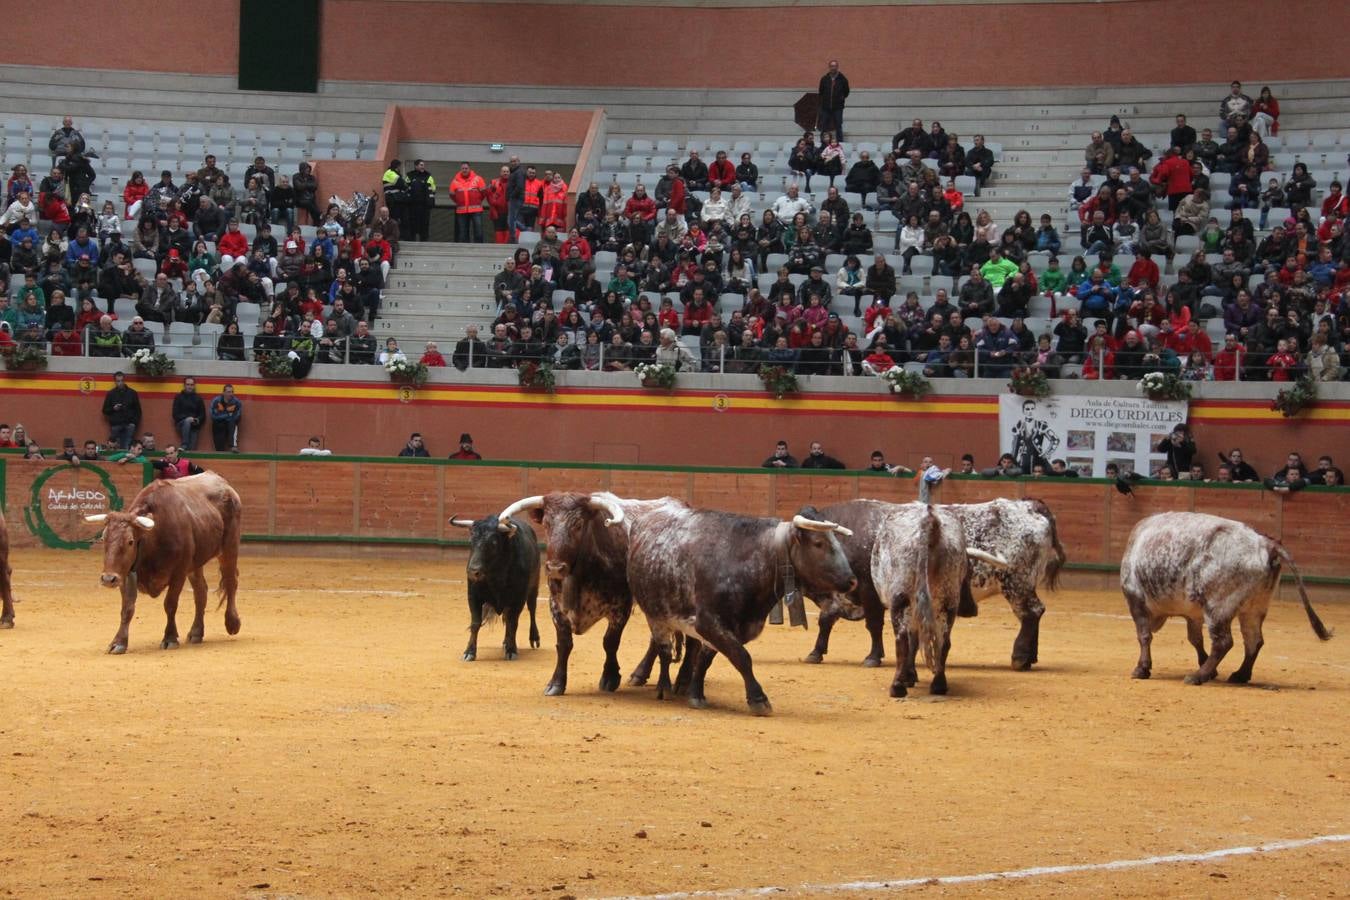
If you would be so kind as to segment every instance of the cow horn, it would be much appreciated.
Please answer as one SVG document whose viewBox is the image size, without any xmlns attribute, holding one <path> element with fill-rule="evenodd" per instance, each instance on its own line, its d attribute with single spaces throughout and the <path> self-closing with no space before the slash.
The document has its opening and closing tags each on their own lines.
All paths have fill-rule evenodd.
<svg viewBox="0 0 1350 900">
<path fill-rule="evenodd" d="M 504 534 L 513 534 L 517 531 L 517 526 L 512 519 L 508 518 L 504 519 L 499 518 L 497 526 L 498 531 Z"/>
<path fill-rule="evenodd" d="M 544 498 L 541 494 L 536 496 L 527 497 L 517 501 L 510 505 L 500 513 L 498 515 L 499 522 L 503 520 L 508 520 L 517 513 L 531 509 L 541 508 L 544 503 Z"/>
<path fill-rule="evenodd" d="M 966 547 L 966 554 L 973 559 L 979 560 L 1000 568 L 1009 568 L 1010 564 L 1007 560 L 997 555 L 974 548 Z"/>
<path fill-rule="evenodd" d="M 105 522 L 107 518 L 107 514 L 96 514 L 85 516 L 85 522 L 96 524 L 101 524 Z"/>
<path fill-rule="evenodd" d="M 626 517 L 622 507 L 607 497 L 597 494 L 591 494 L 589 502 L 590 506 L 594 509 L 604 510 L 609 516 L 604 523 L 607 527 L 622 523 Z"/>
<path fill-rule="evenodd" d="M 833 532 L 845 536 L 853 536 L 852 530 L 833 522 L 821 520 L 812 520 L 800 515 L 795 515 L 792 520 L 792 524 L 796 527 L 808 530 L 822 532 Z"/>
<path fill-rule="evenodd" d="M 473 523 L 472 520 L 462 519 L 453 515 L 448 521 L 448 523 L 454 526 L 464 528 L 471 528 Z"/>
<path fill-rule="evenodd" d="M 135 517 L 134 521 L 143 528 L 147 530 L 153 529 L 155 526 L 155 521 L 149 516 L 140 515 Z"/>
</svg>

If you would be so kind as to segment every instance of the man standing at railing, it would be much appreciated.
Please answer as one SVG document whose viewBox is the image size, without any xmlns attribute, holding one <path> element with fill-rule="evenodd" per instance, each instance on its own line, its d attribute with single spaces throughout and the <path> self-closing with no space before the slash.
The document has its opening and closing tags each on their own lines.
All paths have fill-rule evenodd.
<svg viewBox="0 0 1350 900">
<path fill-rule="evenodd" d="M 842 117 L 846 99 L 850 91 L 848 79 L 839 70 L 839 63 L 837 59 L 831 59 L 828 64 L 828 70 L 820 81 L 818 92 L 819 103 L 818 118 L 818 126 L 821 132 L 833 132 L 838 140 L 842 141 L 844 137 Z"/>
<path fill-rule="evenodd" d="M 472 170 L 468 162 L 463 162 L 458 172 L 452 180 L 448 188 L 451 201 L 455 209 L 455 242 L 483 243 L 481 220 L 484 199 L 487 191 L 487 185 L 483 178 Z"/>
<path fill-rule="evenodd" d="M 110 442 L 123 450 L 128 448 L 140 423 L 141 417 L 141 408 L 137 392 L 126 384 L 124 374 L 119 371 L 113 374 L 114 386 L 105 396 L 102 408 L 102 412 L 109 426 Z"/>
<path fill-rule="evenodd" d="M 231 384 L 225 384 L 222 389 L 222 393 L 213 399 L 210 406 L 210 412 L 215 450 L 219 452 L 229 451 L 238 454 L 238 428 L 242 413 L 242 401 L 237 397 Z"/>
</svg>

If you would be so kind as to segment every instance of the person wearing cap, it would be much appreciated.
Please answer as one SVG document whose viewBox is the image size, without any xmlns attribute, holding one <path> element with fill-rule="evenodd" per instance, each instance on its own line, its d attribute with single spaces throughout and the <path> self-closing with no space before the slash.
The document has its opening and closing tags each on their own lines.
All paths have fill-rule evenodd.
<svg viewBox="0 0 1350 900">
<path fill-rule="evenodd" d="M 461 433 L 459 441 L 459 446 L 457 451 L 449 455 L 448 459 L 457 460 L 481 460 L 482 456 L 475 451 L 472 436 L 468 433 Z"/>
</svg>

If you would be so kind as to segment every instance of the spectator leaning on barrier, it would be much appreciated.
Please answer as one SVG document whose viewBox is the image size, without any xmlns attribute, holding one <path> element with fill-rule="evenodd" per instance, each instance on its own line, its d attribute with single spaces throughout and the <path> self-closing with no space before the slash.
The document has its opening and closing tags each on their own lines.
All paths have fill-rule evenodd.
<svg viewBox="0 0 1350 900">
<path fill-rule="evenodd" d="M 472 437 L 469 433 L 463 433 L 460 435 L 459 446 L 456 452 L 450 454 L 449 459 L 456 460 L 481 460 L 482 456 L 474 450 L 474 443 Z"/>
<path fill-rule="evenodd" d="M 396 454 L 400 457 L 429 458 L 430 454 L 425 447 L 422 434 L 414 431 L 410 436 L 404 447 Z"/>
<path fill-rule="evenodd" d="M 826 454 L 821 443 L 817 441 L 811 443 L 808 456 L 802 461 L 799 467 L 803 469 L 831 469 L 842 470 L 847 468 L 845 464 L 839 460 Z"/>
<path fill-rule="evenodd" d="M 773 454 L 760 465 L 764 468 L 799 468 L 799 462 L 788 452 L 788 443 L 784 440 L 779 440 L 776 444 Z"/>
</svg>

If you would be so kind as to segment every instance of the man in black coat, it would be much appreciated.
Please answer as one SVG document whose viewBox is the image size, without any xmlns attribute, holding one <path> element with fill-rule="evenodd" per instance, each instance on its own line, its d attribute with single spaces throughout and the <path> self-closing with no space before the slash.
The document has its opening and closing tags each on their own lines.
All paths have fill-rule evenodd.
<svg viewBox="0 0 1350 900">
<path fill-rule="evenodd" d="M 779 440 L 775 447 L 774 453 L 761 464 L 762 468 L 799 468 L 799 463 L 788 451 L 788 443 L 784 440 Z"/>
<path fill-rule="evenodd" d="M 102 412 L 109 425 L 110 441 L 121 449 L 127 449 L 140 424 L 142 412 L 137 392 L 125 384 L 124 372 L 119 371 L 114 373 L 114 386 L 105 396 L 102 408 Z"/>
<path fill-rule="evenodd" d="M 828 72 L 821 78 L 818 90 L 819 107 L 818 114 L 818 126 L 822 134 L 831 131 L 840 142 L 844 140 L 842 117 L 846 99 L 850 91 L 848 79 L 839 71 L 839 63 L 837 59 L 830 59 L 828 66 Z"/>
<path fill-rule="evenodd" d="M 183 383 L 183 388 L 173 401 L 172 408 L 172 417 L 176 431 L 180 437 L 180 446 L 187 451 L 195 450 L 199 431 L 206 417 L 205 403 L 196 391 L 195 379 L 187 376 Z"/>
<path fill-rule="evenodd" d="M 824 453 L 823 448 L 820 442 L 811 442 L 810 451 L 806 459 L 802 461 L 800 468 L 807 469 L 833 469 L 842 470 L 846 468 L 844 463 Z"/>
</svg>

